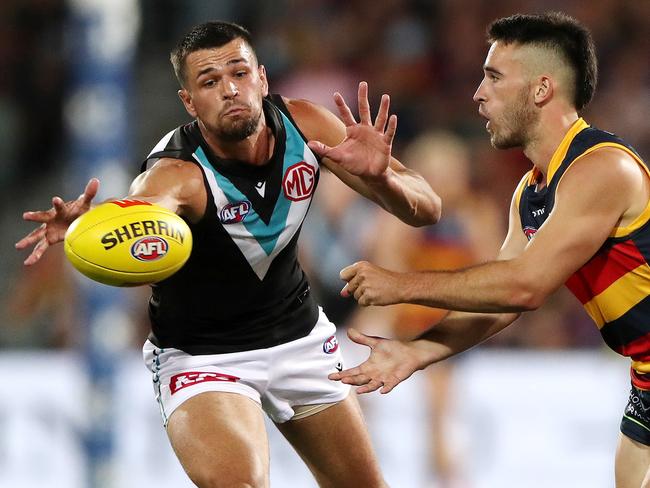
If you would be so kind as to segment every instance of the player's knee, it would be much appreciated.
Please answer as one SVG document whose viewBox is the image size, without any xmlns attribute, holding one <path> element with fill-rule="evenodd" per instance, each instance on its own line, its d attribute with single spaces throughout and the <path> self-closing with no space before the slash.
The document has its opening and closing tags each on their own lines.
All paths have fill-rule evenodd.
<svg viewBox="0 0 650 488">
<path fill-rule="evenodd" d="M 264 475 L 256 476 L 245 473 L 234 473 L 224 476 L 223 472 L 205 475 L 199 478 L 193 476 L 192 481 L 200 488 L 268 488 L 269 485 L 267 477 Z"/>
<path fill-rule="evenodd" d="M 192 473 L 188 473 L 193 482 L 200 488 L 268 488 L 269 484 L 269 475 L 262 462 L 256 462 L 244 465 L 234 463 L 229 466 L 219 465 L 207 466 L 199 472 Z"/>
</svg>

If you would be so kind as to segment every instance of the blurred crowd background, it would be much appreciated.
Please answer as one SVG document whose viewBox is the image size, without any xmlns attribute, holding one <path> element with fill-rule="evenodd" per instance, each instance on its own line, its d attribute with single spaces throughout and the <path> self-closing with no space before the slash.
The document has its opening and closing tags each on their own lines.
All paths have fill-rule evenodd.
<svg viewBox="0 0 650 488">
<path fill-rule="evenodd" d="M 650 108 L 650 3 L 632 0 L 565 1 L 505 0 L 486 2 L 479 0 L 298 1 L 208 0 L 143 0 L 129 107 L 129 158 L 122 164 L 130 179 L 138 173 L 140 161 L 165 133 L 188 119 L 176 94 L 177 87 L 168 59 L 169 50 L 191 25 L 210 19 L 229 19 L 243 24 L 253 33 L 260 62 L 266 66 L 272 92 L 318 102 L 336 112 L 331 95 L 338 90 L 354 108 L 358 81 L 368 80 L 374 108 L 383 92 L 391 94 L 391 111 L 399 116 L 394 155 L 423 174 L 444 200 L 444 216 L 439 225 L 426 229 L 410 229 L 362 199 L 325 173 L 310 220 L 303 234 L 304 263 L 329 315 L 343 327 L 356 313 L 355 303 L 338 298 L 340 268 L 363 257 L 396 269 L 450 269 L 493 258 L 505 234 L 507 211 L 514 186 L 530 164 L 518 150 L 500 151 L 492 149 L 472 96 L 482 77 L 482 64 L 486 53 L 485 28 L 492 19 L 515 12 L 539 12 L 558 7 L 590 26 L 598 48 L 600 75 L 596 98 L 583 114 L 588 122 L 626 138 L 646 159 L 650 153 L 650 126 L 646 118 Z M 66 2 L 62 0 L 6 0 L 0 7 L 0 180 L 4 245 L 0 342 L 3 347 L 75 347 L 82 327 L 72 312 L 61 310 L 61 299 L 69 303 L 67 271 L 56 250 L 38 268 L 24 269 L 21 262 L 25 255 L 11 250 L 12 243 L 33 227 L 20 221 L 22 210 L 49 207 L 51 195 L 73 198 L 82 190 L 65 183 L 70 170 L 66 160 L 66 97 L 72 61 L 67 55 L 74 40 L 66 36 Z M 561 292 L 539 314 L 530 314 L 491 342 L 506 346 L 546 348 L 600 347 L 599 339 L 575 301 Z M 432 323 L 441 314 L 418 309 L 395 310 L 395 321 L 385 326 L 402 335 Z"/>
<path fill-rule="evenodd" d="M 534 13 L 556 8 L 579 18 L 591 29 L 598 49 L 600 76 L 595 98 L 583 115 L 589 123 L 626 138 L 648 161 L 650 157 L 650 2 L 643 0 L 345 0 L 191 0 L 141 0 L 138 15 L 139 26 L 132 76 L 129 82 L 127 158 L 121 163 L 120 183 L 137 175 L 141 160 L 165 133 L 188 120 L 176 93 L 177 88 L 167 52 L 191 25 L 211 19 L 226 19 L 244 24 L 252 33 L 260 62 L 266 66 L 272 92 L 318 102 L 336 112 L 331 95 L 338 90 L 353 107 L 359 80 L 369 81 L 372 106 L 376 108 L 382 92 L 391 94 L 391 111 L 399 116 L 394 156 L 423 174 L 443 199 L 443 218 L 438 225 L 422 229 L 409 228 L 343 186 L 330 174 L 323 174 L 301 242 L 304 266 L 327 314 L 342 329 L 352 324 L 369 333 L 410 338 L 442 317 L 442 311 L 409 306 L 359 310 L 353 301 L 340 298 L 339 269 L 357 260 L 367 259 L 393 269 L 451 269 L 494 258 L 506 231 L 508 205 L 516 183 L 530 165 L 519 150 L 499 151 L 492 148 L 472 96 L 482 77 L 482 64 L 486 53 L 485 28 L 495 18 L 518 12 Z M 74 124 L 69 95 L 74 39 L 69 35 L 69 7 L 85 0 L 5 0 L 0 3 L 0 181 L 2 248 L 0 295 L 0 346 L 3 350 L 42 349 L 78 349 L 83 347 L 87 329 L 78 294 L 78 278 L 64 259 L 61 246 L 51 250 L 36 268 L 22 267 L 25 254 L 13 250 L 13 243 L 33 228 L 21 220 L 22 210 L 49 208 L 52 195 L 73 199 L 83 188 L 72 185 L 68 129 Z M 562 289 L 535 314 L 525 314 L 517 323 L 480 347 L 565 350 L 586 349 L 602 355 L 603 345 L 596 329 L 573 297 Z M 124 341 L 136 351 L 147 334 L 146 289 L 129 290 L 123 306 L 129 332 Z M 443 399 L 446 389 L 453 388 L 448 375 L 454 363 L 431 372 L 432 398 Z M 444 450 L 438 449 L 437 468 L 444 473 Z M 114 196 L 124 196 L 128 186 L 118 187 Z M 109 172 L 101 182 L 111 187 Z"/>
</svg>

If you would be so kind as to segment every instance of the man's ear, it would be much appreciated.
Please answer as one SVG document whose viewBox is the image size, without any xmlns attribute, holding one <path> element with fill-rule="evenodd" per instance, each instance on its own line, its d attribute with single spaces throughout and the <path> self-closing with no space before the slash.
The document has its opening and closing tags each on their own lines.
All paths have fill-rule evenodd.
<svg viewBox="0 0 650 488">
<path fill-rule="evenodd" d="M 263 95 L 265 98 L 268 94 L 268 79 L 267 79 L 265 67 L 263 65 L 259 65 L 258 67 L 258 71 L 261 82 L 262 81 L 263 91 Z"/>
<path fill-rule="evenodd" d="M 554 91 L 554 86 L 552 78 L 545 76 L 540 76 L 534 88 L 534 101 L 536 105 L 544 105 L 552 99 Z"/>
<path fill-rule="evenodd" d="M 192 98 L 190 93 L 185 88 L 181 88 L 183 89 L 178 90 L 178 94 L 185 108 L 189 115 L 196 119 L 197 113 L 193 104 Z"/>
</svg>

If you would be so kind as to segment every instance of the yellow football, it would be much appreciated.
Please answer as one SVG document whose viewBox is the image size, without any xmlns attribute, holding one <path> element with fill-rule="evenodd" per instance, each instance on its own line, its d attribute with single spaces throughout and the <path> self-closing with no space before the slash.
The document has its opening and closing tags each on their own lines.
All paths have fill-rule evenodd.
<svg viewBox="0 0 650 488">
<path fill-rule="evenodd" d="M 169 277 L 183 266 L 191 254 L 192 244 L 191 230 L 183 219 L 174 213 L 162 207 L 144 201 L 125 199 L 100 204 L 76 219 L 67 230 L 64 241 L 65 254 L 76 269 L 86 276 L 101 283 L 116 286 L 133 286 L 154 283 Z"/>
</svg>

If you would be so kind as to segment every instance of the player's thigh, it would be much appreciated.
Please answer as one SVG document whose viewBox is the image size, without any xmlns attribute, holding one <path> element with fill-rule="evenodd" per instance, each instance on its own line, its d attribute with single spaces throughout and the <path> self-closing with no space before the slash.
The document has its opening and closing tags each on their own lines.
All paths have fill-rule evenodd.
<svg viewBox="0 0 650 488">
<path fill-rule="evenodd" d="M 236 393 L 218 392 L 205 392 L 190 398 L 175 409 L 168 422 L 167 430 L 173 449 L 190 479 L 201 488 L 244 486 L 259 488 L 269 486 L 269 462 L 268 443 L 262 411 L 259 405 L 248 397 Z"/>
<path fill-rule="evenodd" d="M 624 434 L 620 434 L 616 455 L 615 475 L 616 481 L 616 488 L 650 488 L 650 479 L 648 479 L 648 470 L 650 466 L 650 446 L 645 445 L 631 439 Z"/>
<path fill-rule="evenodd" d="M 385 487 L 371 443 L 356 396 L 352 393 L 344 400 L 333 406 L 307 417 L 276 424 L 280 431 L 296 450 L 314 475 L 321 487 L 352 488 L 363 488 Z"/>
</svg>

